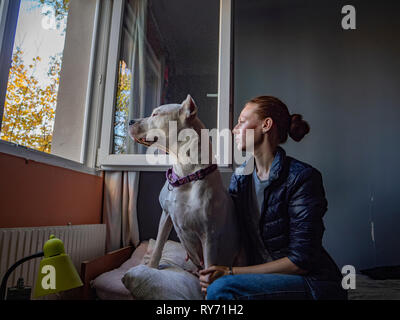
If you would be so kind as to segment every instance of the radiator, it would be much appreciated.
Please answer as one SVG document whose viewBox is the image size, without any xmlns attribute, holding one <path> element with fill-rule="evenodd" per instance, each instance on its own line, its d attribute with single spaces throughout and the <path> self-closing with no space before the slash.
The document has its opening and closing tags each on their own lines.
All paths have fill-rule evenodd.
<svg viewBox="0 0 400 320">
<path fill-rule="evenodd" d="M 87 260 L 99 257 L 105 254 L 106 236 L 106 224 L 96 224 L 94 225 L 52 226 L 44 227 L 18 228 L 0 228 L 0 278 L 1 280 L 8 268 L 12 266 L 16 261 L 22 258 L 44 250 L 43 246 L 52 234 L 63 241 L 66 253 L 69 255 L 79 274 L 81 270 L 81 262 Z M 16 268 L 8 280 L 7 287 L 14 287 L 19 277 L 23 277 L 26 286 L 31 286 L 33 291 L 41 258 L 37 258 L 26 262 Z"/>
</svg>

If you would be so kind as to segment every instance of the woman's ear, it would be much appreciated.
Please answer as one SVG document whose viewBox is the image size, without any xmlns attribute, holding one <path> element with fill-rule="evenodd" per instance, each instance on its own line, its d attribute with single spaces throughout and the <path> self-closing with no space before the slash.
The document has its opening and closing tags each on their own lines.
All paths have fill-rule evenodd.
<svg viewBox="0 0 400 320">
<path fill-rule="evenodd" d="M 195 118 L 197 114 L 197 107 L 192 97 L 191 97 L 189 93 L 187 97 L 182 103 L 182 105 L 179 111 L 179 113 L 182 119 L 185 120 L 189 120 L 189 121 Z"/>
<path fill-rule="evenodd" d="M 273 122 L 272 118 L 268 117 L 264 119 L 262 126 L 262 133 L 264 134 L 271 130 L 273 123 Z"/>
</svg>

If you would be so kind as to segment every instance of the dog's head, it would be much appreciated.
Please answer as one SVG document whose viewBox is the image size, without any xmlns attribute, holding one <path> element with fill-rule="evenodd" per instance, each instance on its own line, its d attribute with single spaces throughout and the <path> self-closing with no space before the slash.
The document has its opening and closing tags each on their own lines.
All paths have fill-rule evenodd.
<svg viewBox="0 0 400 320">
<path fill-rule="evenodd" d="M 169 136 L 170 130 L 174 128 L 169 126 L 171 121 L 176 127 L 177 135 L 183 129 L 188 128 L 192 128 L 195 123 L 199 121 L 197 117 L 197 107 L 194 101 L 189 94 L 186 99 L 180 104 L 172 104 L 162 105 L 154 109 L 150 117 L 130 120 L 129 125 L 129 134 L 135 141 L 146 146 L 150 146 L 155 144 L 156 147 L 168 152 L 169 140 Z"/>
</svg>

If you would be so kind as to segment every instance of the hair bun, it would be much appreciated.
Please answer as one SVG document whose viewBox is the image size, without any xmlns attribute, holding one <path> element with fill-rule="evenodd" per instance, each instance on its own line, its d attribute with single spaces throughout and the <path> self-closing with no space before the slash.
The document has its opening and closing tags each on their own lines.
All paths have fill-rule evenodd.
<svg viewBox="0 0 400 320">
<path fill-rule="evenodd" d="M 309 133 L 310 129 L 310 128 L 309 124 L 305 121 L 303 120 L 302 115 L 298 114 L 292 114 L 290 119 L 290 123 L 289 136 L 298 143 L 305 135 Z"/>
</svg>

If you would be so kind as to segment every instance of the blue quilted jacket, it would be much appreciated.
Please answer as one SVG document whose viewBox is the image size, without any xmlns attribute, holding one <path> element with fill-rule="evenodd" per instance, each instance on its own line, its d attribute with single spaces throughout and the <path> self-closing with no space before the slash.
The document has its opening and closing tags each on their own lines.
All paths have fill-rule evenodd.
<svg viewBox="0 0 400 320">
<path fill-rule="evenodd" d="M 322 239 L 325 228 L 322 218 L 327 210 L 327 203 L 321 175 L 318 170 L 307 164 L 286 155 L 284 149 L 278 146 L 277 152 L 269 174 L 270 183 L 265 192 L 263 209 L 258 227 L 259 235 L 255 237 L 249 210 L 254 210 L 254 205 L 252 191 L 252 174 L 245 175 L 233 174 L 230 183 L 229 192 L 235 204 L 236 212 L 240 225 L 243 226 L 242 239 L 248 255 L 249 265 L 263 263 L 263 257 L 259 254 L 260 244 L 265 247 L 260 250 L 267 250 L 273 261 L 287 256 L 295 265 L 309 272 L 304 276 L 314 299 L 345 299 L 347 295 L 341 286 L 342 275 L 336 264 L 322 245 Z"/>
</svg>

